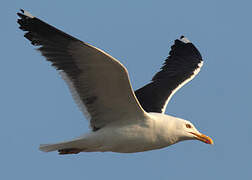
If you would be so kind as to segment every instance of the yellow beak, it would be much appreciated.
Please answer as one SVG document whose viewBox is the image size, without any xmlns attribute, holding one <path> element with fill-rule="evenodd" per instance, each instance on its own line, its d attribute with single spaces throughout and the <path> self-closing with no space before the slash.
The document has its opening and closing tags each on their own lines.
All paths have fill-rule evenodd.
<svg viewBox="0 0 252 180">
<path fill-rule="evenodd" d="M 196 139 L 197 139 L 205 143 L 210 144 L 214 144 L 212 139 L 210 137 L 203 134 L 198 134 L 191 132 L 190 133 L 194 135 L 195 135 Z"/>
</svg>

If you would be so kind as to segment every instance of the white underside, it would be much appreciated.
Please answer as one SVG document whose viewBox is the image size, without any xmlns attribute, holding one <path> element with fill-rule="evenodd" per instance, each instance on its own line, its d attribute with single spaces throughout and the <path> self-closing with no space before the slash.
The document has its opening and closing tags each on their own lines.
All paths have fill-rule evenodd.
<svg viewBox="0 0 252 180">
<path fill-rule="evenodd" d="M 64 149 L 75 148 L 80 149 L 84 152 L 91 152 L 98 151 L 103 152 L 108 151 L 124 153 L 128 153 L 139 152 L 156 149 L 162 148 L 170 145 L 175 143 L 179 141 L 178 137 L 173 136 L 173 129 L 177 129 L 171 126 L 167 126 L 167 119 L 171 121 L 174 120 L 178 120 L 180 119 L 166 115 L 158 113 L 149 113 L 145 120 L 126 121 L 128 120 L 113 123 L 95 132 L 91 132 L 73 140 L 54 144 L 41 145 L 39 149 L 46 152 L 53 151 Z M 169 123 L 171 125 L 174 123 Z"/>
</svg>

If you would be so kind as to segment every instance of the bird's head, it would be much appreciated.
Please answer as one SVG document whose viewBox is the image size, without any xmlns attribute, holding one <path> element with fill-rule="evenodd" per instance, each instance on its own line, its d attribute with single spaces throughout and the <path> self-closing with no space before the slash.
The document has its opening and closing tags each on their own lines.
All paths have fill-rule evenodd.
<svg viewBox="0 0 252 180">
<path fill-rule="evenodd" d="M 191 122 L 184 120 L 179 123 L 179 127 L 177 128 L 181 129 L 182 136 L 184 140 L 190 140 L 192 139 L 199 140 L 205 143 L 209 144 L 213 144 L 213 140 L 209 137 L 199 132 L 194 126 Z"/>
<path fill-rule="evenodd" d="M 180 140 L 199 140 L 207 144 L 213 144 L 213 140 L 209 137 L 201 133 L 196 129 L 192 123 L 186 120 L 178 119 L 177 117 L 176 122 L 176 126 L 177 131 L 175 131 L 179 134 L 177 134 L 180 138 Z"/>
</svg>

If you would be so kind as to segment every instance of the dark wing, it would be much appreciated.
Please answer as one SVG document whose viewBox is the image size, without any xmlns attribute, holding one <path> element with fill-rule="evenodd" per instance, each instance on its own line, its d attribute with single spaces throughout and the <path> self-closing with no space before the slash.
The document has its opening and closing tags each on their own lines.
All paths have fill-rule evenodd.
<svg viewBox="0 0 252 180">
<path fill-rule="evenodd" d="M 45 58 L 52 63 L 55 68 L 60 71 L 61 76 L 67 83 L 76 102 L 84 113 L 89 118 L 92 129 L 97 130 L 114 121 L 119 121 L 123 118 L 132 119 L 131 116 L 142 120 L 145 113 L 139 104 L 132 89 L 126 68 L 117 60 L 101 50 L 79 40 L 53 27 L 28 13 L 28 12 L 21 9 L 22 13 L 17 13 L 20 18 L 18 21 L 21 30 L 26 31 L 25 36 L 34 46 L 40 46 L 38 49 Z"/>
<path fill-rule="evenodd" d="M 168 57 L 165 62 L 160 72 L 156 73 L 153 78 L 152 82 L 139 89 L 135 91 L 136 96 L 141 105 L 146 112 L 155 112 L 164 113 L 167 105 L 170 99 L 174 93 L 184 85 L 195 77 L 200 70 L 200 69 L 203 64 L 202 58 L 200 53 L 197 49 L 188 39 L 183 36 L 179 40 L 177 39 L 172 47 Z"/>
</svg>

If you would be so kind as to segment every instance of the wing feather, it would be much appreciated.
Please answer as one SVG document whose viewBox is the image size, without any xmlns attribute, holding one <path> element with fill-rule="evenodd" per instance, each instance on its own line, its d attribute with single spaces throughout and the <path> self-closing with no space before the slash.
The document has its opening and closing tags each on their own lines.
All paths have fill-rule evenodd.
<svg viewBox="0 0 252 180">
<path fill-rule="evenodd" d="M 181 35 L 181 38 L 176 40 L 174 44 L 171 48 L 171 50 L 164 64 L 159 72 L 155 74 L 151 82 L 143 87 L 135 91 L 135 93 L 141 105 L 146 112 L 155 112 L 164 113 L 167 105 L 172 95 L 184 85 L 195 77 L 199 73 L 200 69 L 203 64 L 202 58 L 200 53 L 197 49 L 188 39 Z"/>
<path fill-rule="evenodd" d="M 139 118 L 144 119 L 145 113 L 135 96 L 131 86 L 126 68 L 117 60 L 103 51 L 79 40 L 67 34 L 44 22 L 25 11 L 21 10 L 23 12 L 17 15 L 21 18 L 17 20 L 21 29 L 26 32 L 24 36 L 34 45 L 39 47 L 38 49 L 45 58 L 52 63 L 55 68 L 60 71 L 62 78 L 66 81 L 75 100 L 84 113 L 90 120 L 90 124 L 93 130 L 97 130 L 114 121 L 118 121 L 123 118 L 126 119 Z"/>
</svg>

